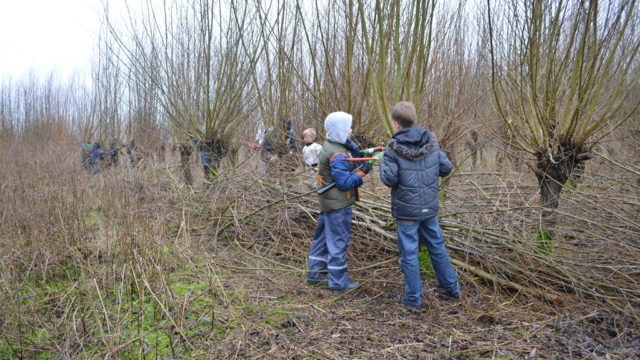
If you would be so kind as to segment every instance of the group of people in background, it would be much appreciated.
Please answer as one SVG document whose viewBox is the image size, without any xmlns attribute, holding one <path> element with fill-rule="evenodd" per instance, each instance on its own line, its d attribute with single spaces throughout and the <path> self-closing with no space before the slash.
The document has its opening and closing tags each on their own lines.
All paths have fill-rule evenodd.
<svg viewBox="0 0 640 360">
<path fill-rule="evenodd" d="M 99 141 L 92 144 L 82 144 L 81 160 L 84 167 L 89 171 L 92 176 L 98 175 L 104 167 L 109 167 L 117 165 L 118 161 L 118 150 L 113 148 L 106 151 L 102 150 L 102 145 Z"/>
<path fill-rule="evenodd" d="M 81 162 L 92 176 L 98 175 L 105 169 L 118 165 L 120 157 L 126 154 L 130 168 L 136 168 L 145 155 L 141 151 L 133 140 L 127 144 L 110 143 L 108 150 L 104 150 L 103 144 L 99 141 L 92 143 L 81 144 Z M 283 157 L 298 153 L 298 141 L 290 119 L 283 118 L 278 126 L 263 130 L 258 143 L 253 145 L 260 151 L 261 167 L 266 171 L 275 166 Z M 317 158 L 321 148 L 320 144 L 315 143 L 316 135 L 315 129 L 309 128 L 303 132 L 304 145 L 302 152 L 305 168 L 309 173 L 309 179 L 315 177 Z M 206 173 L 213 161 L 211 152 L 206 143 L 201 140 L 194 139 L 193 144 L 198 153 L 198 157 Z M 308 185 L 313 185 L 311 181 L 307 181 Z"/>
<path fill-rule="evenodd" d="M 119 164 L 120 158 L 123 148 L 127 156 L 129 164 L 131 168 L 136 168 L 141 160 L 142 156 L 134 140 L 127 145 L 119 144 L 116 142 L 111 142 L 108 150 L 103 150 L 101 142 L 97 141 L 92 144 L 81 144 L 81 161 L 84 168 L 88 170 L 91 175 L 95 176 L 101 173 L 103 169 L 113 167 Z"/>
<path fill-rule="evenodd" d="M 452 170 L 452 165 L 446 154 L 440 149 L 435 135 L 417 124 L 416 108 L 409 102 L 399 102 L 390 111 L 395 133 L 386 145 L 379 167 L 381 181 L 391 189 L 391 212 L 396 221 L 398 247 L 400 254 L 399 263 L 404 275 L 404 293 L 399 295 L 398 302 L 404 306 L 416 308 L 421 307 L 423 290 L 418 255 L 421 237 L 426 246 L 443 296 L 450 299 L 458 299 L 460 295 L 458 279 L 445 246 L 443 235 L 438 221 L 439 177 L 447 176 Z M 365 178 L 373 168 L 369 161 L 355 162 L 353 158 L 361 158 L 365 155 L 351 138 L 352 115 L 344 112 L 332 112 L 324 120 L 325 140 L 322 145 L 316 143 L 317 133 L 313 128 L 306 128 L 302 134 L 303 145 L 302 154 L 306 174 L 305 183 L 312 187 L 323 187 L 329 184 L 336 184 L 327 191 L 319 195 L 320 212 L 308 257 L 307 283 L 311 285 L 323 284 L 328 288 L 337 292 L 351 291 L 360 287 L 360 283 L 349 278 L 346 255 L 352 233 L 353 206 L 359 198 L 358 191 Z M 291 120 L 283 118 L 278 125 L 265 130 L 258 145 L 262 166 L 266 172 L 282 158 L 297 152 L 296 136 Z M 112 144 L 110 150 L 102 151 L 100 142 L 91 145 L 83 144 L 83 162 L 92 175 L 99 174 L 103 166 L 117 165 L 119 149 Z M 135 142 L 125 147 L 131 166 L 135 166 Z"/>
<path fill-rule="evenodd" d="M 264 171 L 268 171 L 272 167 L 281 159 L 285 156 L 295 154 L 298 150 L 296 134 L 293 128 L 291 119 L 282 118 L 279 125 L 266 129 L 263 134 L 256 136 L 259 143 L 261 166 Z M 318 157 L 323 146 L 315 142 L 317 138 L 317 131 L 313 128 L 306 128 L 302 134 L 302 139 L 304 144 L 302 151 L 303 164 L 306 174 L 305 183 L 310 186 L 314 186 L 317 172 Z"/>
</svg>

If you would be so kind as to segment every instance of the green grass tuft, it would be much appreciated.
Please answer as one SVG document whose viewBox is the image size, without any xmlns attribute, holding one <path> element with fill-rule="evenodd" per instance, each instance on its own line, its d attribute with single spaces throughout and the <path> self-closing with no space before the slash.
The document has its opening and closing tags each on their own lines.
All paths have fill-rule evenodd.
<svg viewBox="0 0 640 360">
<path fill-rule="evenodd" d="M 431 278 L 435 277 L 435 272 L 433 268 L 429 254 L 426 246 L 421 246 L 418 255 L 420 263 L 420 268 L 421 274 L 427 277 Z"/>
<path fill-rule="evenodd" d="M 536 248 L 540 253 L 547 254 L 551 253 L 551 252 L 556 245 L 556 243 L 553 239 L 551 233 L 543 229 L 539 228 L 536 231 L 535 240 Z"/>
</svg>

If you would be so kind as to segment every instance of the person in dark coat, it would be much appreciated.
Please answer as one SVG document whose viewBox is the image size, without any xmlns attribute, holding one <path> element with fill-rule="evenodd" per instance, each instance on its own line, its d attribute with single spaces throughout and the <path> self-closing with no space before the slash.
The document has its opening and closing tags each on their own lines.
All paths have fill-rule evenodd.
<svg viewBox="0 0 640 360">
<path fill-rule="evenodd" d="M 118 165 L 119 161 L 119 151 L 122 146 L 120 146 L 116 140 L 112 140 L 109 145 L 109 149 L 107 152 L 108 157 L 105 160 L 105 166 L 106 168 L 115 167 Z"/>
<path fill-rule="evenodd" d="M 292 127 L 293 125 L 291 120 L 282 117 L 280 125 L 268 128 L 262 141 L 260 144 L 262 167 L 268 170 L 269 164 L 273 165 L 275 163 L 281 158 L 286 155 L 295 153 L 297 149 L 296 138 L 296 134 Z"/>
<path fill-rule="evenodd" d="M 380 178 L 385 185 L 391 188 L 392 204 L 391 211 L 397 222 L 398 245 L 400 254 L 400 264 L 404 274 L 404 282 L 405 294 L 400 296 L 398 301 L 405 306 L 420 307 L 422 303 L 422 283 L 420 277 L 420 265 L 418 255 L 420 234 L 425 241 L 439 285 L 445 290 L 449 298 L 459 299 L 458 278 L 452 266 L 438 221 L 439 177 L 447 176 L 452 171 L 452 165 L 445 153 L 440 150 L 435 135 L 416 124 L 417 117 L 414 105 L 409 102 L 400 102 L 393 106 L 391 113 L 394 128 L 396 132 L 390 140 L 384 152 L 383 162 L 380 166 Z"/>
<path fill-rule="evenodd" d="M 95 142 L 91 148 L 89 156 L 87 160 L 88 166 L 92 176 L 98 175 L 101 171 L 101 161 L 103 160 L 103 156 L 106 155 L 110 157 L 115 153 L 115 150 L 106 151 L 102 151 L 100 142 Z"/>
</svg>

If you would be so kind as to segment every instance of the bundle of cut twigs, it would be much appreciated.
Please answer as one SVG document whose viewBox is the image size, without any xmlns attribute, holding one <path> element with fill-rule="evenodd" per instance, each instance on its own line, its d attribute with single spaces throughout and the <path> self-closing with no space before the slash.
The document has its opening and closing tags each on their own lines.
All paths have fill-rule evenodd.
<svg viewBox="0 0 640 360">
<path fill-rule="evenodd" d="M 603 183 L 604 178 L 593 173 L 564 198 L 565 203 L 556 213 L 555 227 L 547 230 L 554 235 L 550 238 L 539 230 L 541 209 L 537 206 L 536 185 L 521 176 L 507 179 L 502 174 L 457 174 L 445 186 L 440 213 L 441 224 L 454 265 L 471 279 L 481 279 L 504 289 L 554 304 L 597 301 L 637 318 L 640 305 L 640 225 L 637 220 L 638 198 L 605 191 L 611 186 Z M 315 189 L 304 184 L 304 171 L 231 182 L 221 179 L 214 188 L 224 193 L 224 205 L 217 204 L 218 213 L 205 224 L 215 231 L 215 238 L 233 239 L 234 243 L 291 271 L 304 271 L 307 253 L 319 210 Z M 354 226 L 350 266 L 361 269 L 389 265 L 397 258 L 395 222 L 390 213 L 389 192 L 373 181 L 361 190 L 362 199 L 354 208 Z"/>
</svg>

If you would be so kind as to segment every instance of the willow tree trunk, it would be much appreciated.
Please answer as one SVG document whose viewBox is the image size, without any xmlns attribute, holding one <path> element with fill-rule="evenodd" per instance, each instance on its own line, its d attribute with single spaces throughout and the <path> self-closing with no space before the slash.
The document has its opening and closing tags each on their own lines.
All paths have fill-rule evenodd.
<svg viewBox="0 0 640 360">
<path fill-rule="evenodd" d="M 226 140 L 214 139 L 214 140 L 202 142 L 198 147 L 199 152 L 204 174 L 206 179 L 217 176 L 221 161 L 229 153 L 230 147 L 230 142 Z"/>
<path fill-rule="evenodd" d="M 537 155 L 536 168 L 537 166 L 536 176 L 538 180 L 540 192 L 540 202 L 543 209 L 542 214 L 543 226 L 550 228 L 554 225 L 553 211 L 558 208 L 561 192 L 564 186 L 576 170 L 579 174 L 584 168 L 584 162 L 593 156 L 589 153 L 584 151 L 581 146 L 575 146 L 571 144 L 562 145 L 552 154 L 547 151 L 540 151 Z"/>
<path fill-rule="evenodd" d="M 470 136 L 465 144 L 470 153 L 472 164 L 472 168 L 474 171 L 476 170 L 479 156 L 482 157 L 482 145 L 480 142 L 480 138 L 478 133 L 475 129 L 471 129 Z"/>
<path fill-rule="evenodd" d="M 190 160 L 193 150 L 193 146 L 188 143 L 182 143 L 179 148 L 180 154 L 180 162 L 184 177 L 185 181 L 188 185 L 193 185 L 193 179 L 190 167 Z"/>
<path fill-rule="evenodd" d="M 156 158 L 160 163 L 164 163 L 166 158 L 166 148 L 165 144 L 161 144 L 156 147 Z"/>
</svg>

